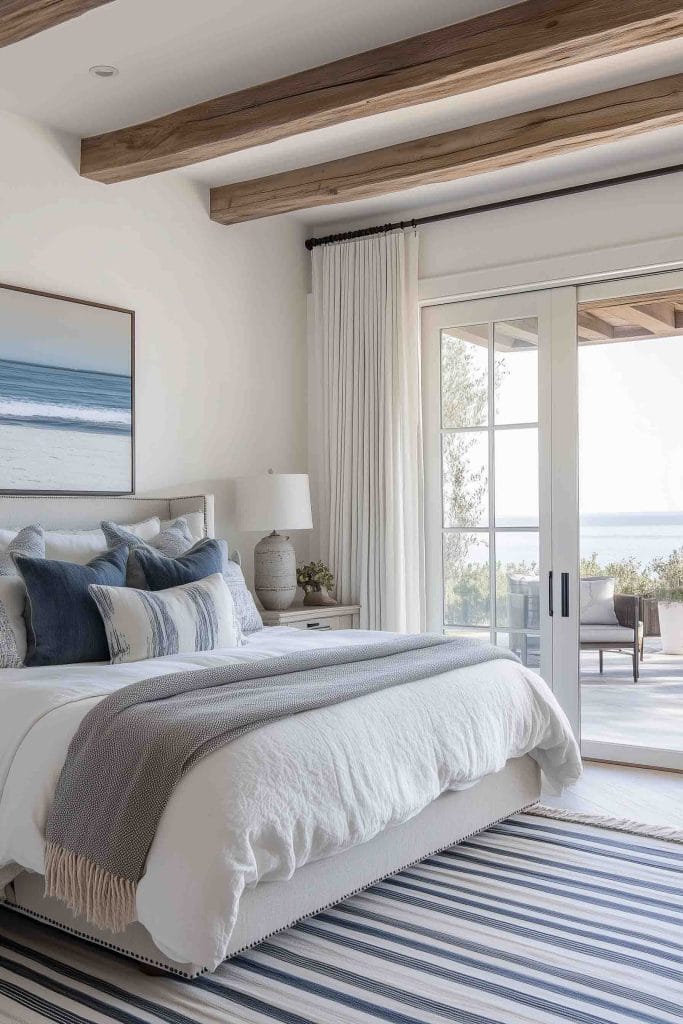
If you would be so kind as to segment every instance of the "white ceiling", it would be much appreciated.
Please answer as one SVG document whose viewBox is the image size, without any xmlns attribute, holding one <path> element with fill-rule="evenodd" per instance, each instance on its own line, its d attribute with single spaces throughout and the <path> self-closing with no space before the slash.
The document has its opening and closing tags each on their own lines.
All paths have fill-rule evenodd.
<svg viewBox="0 0 683 1024">
<path fill-rule="evenodd" d="M 146 119 L 217 96 L 505 6 L 504 0 L 318 0 L 117 0 L 0 51 L 0 108 L 13 111 L 80 135 L 96 134 Z M 97 80 L 88 75 L 90 65 L 114 64 L 121 72 L 114 80 Z"/>
<path fill-rule="evenodd" d="M 113 0 L 111 4 L 0 51 L 0 107 L 77 135 L 95 134 L 153 117 L 196 102 L 507 5 L 497 0 L 312 0 Z M 172 172 L 209 186 L 271 173 L 499 117 L 575 97 L 683 71 L 683 39 L 464 95 L 320 130 Z M 683 129 L 670 129 L 622 142 L 471 179 L 293 215 L 308 224 L 321 225 L 387 215 L 407 216 L 414 211 L 474 203 L 678 161 L 683 153 Z M 87 74 L 92 64 L 113 64 L 121 70 L 116 78 L 102 81 Z"/>
</svg>

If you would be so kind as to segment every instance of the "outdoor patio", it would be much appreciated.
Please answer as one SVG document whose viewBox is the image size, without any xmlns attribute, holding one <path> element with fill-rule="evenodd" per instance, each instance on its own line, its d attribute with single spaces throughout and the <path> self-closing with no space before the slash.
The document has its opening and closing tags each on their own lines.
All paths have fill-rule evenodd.
<svg viewBox="0 0 683 1024">
<path fill-rule="evenodd" d="M 640 667 L 640 678 L 637 684 L 633 683 L 630 658 L 625 655 L 606 652 L 604 656 L 604 672 L 600 676 L 597 651 L 584 651 L 581 655 L 581 684 L 582 740 L 586 740 L 639 745 L 683 751 L 683 655 L 662 655 L 660 638 L 652 637 L 645 640 L 645 657 Z"/>
</svg>

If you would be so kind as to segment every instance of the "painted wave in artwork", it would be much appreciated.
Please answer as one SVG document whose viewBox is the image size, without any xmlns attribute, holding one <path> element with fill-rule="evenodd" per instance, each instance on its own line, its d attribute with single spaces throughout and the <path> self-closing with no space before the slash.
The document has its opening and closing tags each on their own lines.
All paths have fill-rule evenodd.
<svg viewBox="0 0 683 1024">
<path fill-rule="evenodd" d="M 0 423 L 111 434 L 131 435 L 131 380 L 129 376 L 62 368 L 0 359 Z"/>
</svg>

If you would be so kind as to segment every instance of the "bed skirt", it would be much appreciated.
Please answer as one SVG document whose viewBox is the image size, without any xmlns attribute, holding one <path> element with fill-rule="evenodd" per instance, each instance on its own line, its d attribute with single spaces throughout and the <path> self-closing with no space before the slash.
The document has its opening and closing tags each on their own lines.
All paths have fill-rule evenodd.
<svg viewBox="0 0 683 1024">
<path fill-rule="evenodd" d="M 493 823 L 535 803 L 540 795 L 540 773 L 536 763 L 527 756 L 509 761 L 503 770 L 485 778 L 467 790 L 447 792 L 406 823 L 385 831 L 370 841 L 331 857 L 305 865 L 288 881 L 263 882 L 245 892 L 241 899 L 239 915 L 226 956 L 232 957 L 298 921 L 336 903 L 382 878 L 486 828 Z M 130 925 L 120 934 L 101 931 L 74 915 L 59 900 L 43 897 L 44 879 L 42 875 L 24 871 L 7 889 L 2 905 L 152 966 L 189 979 L 205 972 L 204 966 L 174 962 L 160 951 L 145 928 L 138 923 Z"/>
</svg>

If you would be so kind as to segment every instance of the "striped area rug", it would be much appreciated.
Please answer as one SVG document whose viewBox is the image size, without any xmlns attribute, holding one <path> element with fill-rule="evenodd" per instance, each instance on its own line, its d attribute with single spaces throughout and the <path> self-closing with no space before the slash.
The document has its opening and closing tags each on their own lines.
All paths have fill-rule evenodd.
<svg viewBox="0 0 683 1024">
<path fill-rule="evenodd" d="M 521 813 L 441 854 L 432 857 L 263 943 L 256 949 L 223 965 L 216 973 L 191 982 L 143 975 L 128 961 L 6 912 L 0 918 L 0 1020 L 28 1024 L 47 1020 L 68 1024 L 224 1024 L 233 1022 L 303 1024 L 456 1022 L 460 1024 L 526 1024 L 570 1022 L 577 1024 L 680 1024 L 683 1020 L 683 846 L 653 838 Z"/>
</svg>

